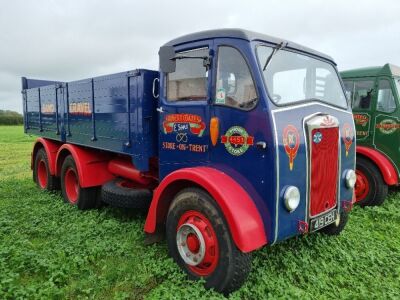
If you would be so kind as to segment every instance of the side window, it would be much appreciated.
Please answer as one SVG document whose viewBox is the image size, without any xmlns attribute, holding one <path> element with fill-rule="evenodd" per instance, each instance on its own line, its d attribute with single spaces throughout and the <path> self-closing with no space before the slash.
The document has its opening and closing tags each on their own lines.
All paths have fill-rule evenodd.
<svg viewBox="0 0 400 300">
<path fill-rule="evenodd" d="M 237 107 L 243 109 L 251 109 L 256 105 L 257 99 L 257 95 L 254 83 L 248 66 L 245 60 L 239 51 L 234 48 L 226 46 L 221 46 L 218 50 L 218 59 L 217 74 L 216 89 L 215 104 Z"/>
<path fill-rule="evenodd" d="M 396 105 L 392 89 L 389 80 L 381 80 L 383 79 L 379 80 L 378 90 L 377 105 L 376 109 L 379 111 L 383 112 L 390 113 L 394 112 L 396 108 Z"/>
<path fill-rule="evenodd" d="M 363 81 L 355 81 L 354 89 L 353 102 L 352 108 L 355 109 L 362 109 L 367 110 L 371 108 L 372 96 L 374 88 L 374 81 L 372 80 L 365 80 Z"/>
<path fill-rule="evenodd" d="M 203 64 L 203 59 L 196 59 L 187 58 L 183 59 L 176 60 L 176 71 L 167 75 L 167 101 L 188 101 L 205 100 L 207 97 L 207 79 L 208 73 L 206 68 Z M 208 48 L 203 48 L 179 53 L 178 55 L 199 57 L 208 55 Z"/>
<path fill-rule="evenodd" d="M 343 82 L 345 83 L 344 84 L 346 93 L 346 97 L 349 99 L 350 103 L 353 103 L 354 91 L 354 82 L 352 81 L 347 80 Z"/>
</svg>

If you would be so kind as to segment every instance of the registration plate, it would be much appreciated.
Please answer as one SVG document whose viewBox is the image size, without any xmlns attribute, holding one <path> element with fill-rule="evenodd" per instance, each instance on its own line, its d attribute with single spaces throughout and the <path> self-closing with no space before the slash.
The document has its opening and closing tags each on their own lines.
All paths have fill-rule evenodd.
<svg viewBox="0 0 400 300">
<path fill-rule="evenodd" d="M 337 210 L 335 209 L 327 213 L 315 218 L 311 220 L 310 229 L 311 232 L 316 231 L 336 221 L 337 217 Z"/>
</svg>

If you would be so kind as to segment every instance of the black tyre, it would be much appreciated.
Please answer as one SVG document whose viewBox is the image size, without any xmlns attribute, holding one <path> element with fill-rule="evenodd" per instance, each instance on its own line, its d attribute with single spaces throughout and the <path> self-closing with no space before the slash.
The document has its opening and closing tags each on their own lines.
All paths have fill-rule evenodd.
<svg viewBox="0 0 400 300">
<path fill-rule="evenodd" d="M 133 208 L 144 209 L 148 208 L 152 199 L 152 191 L 135 184 L 134 183 L 121 178 L 117 178 L 104 184 L 101 190 L 101 197 L 102 201 L 116 207 L 125 208 Z"/>
<path fill-rule="evenodd" d="M 187 274 L 192 279 L 204 278 L 206 288 L 213 288 L 217 291 L 227 294 L 241 287 L 250 272 L 251 266 L 251 255 L 248 253 L 243 253 L 238 249 L 233 241 L 228 227 L 224 217 L 218 206 L 208 193 L 198 188 L 188 188 L 179 193 L 174 199 L 169 209 L 166 224 L 166 234 L 168 245 L 170 255 Z"/>
<path fill-rule="evenodd" d="M 342 232 L 346 225 L 348 221 L 348 212 L 342 209 L 339 214 L 341 216 L 340 217 L 337 222 L 335 222 L 321 229 L 320 232 L 329 235 L 338 235 Z"/>
<path fill-rule="evenodd" d="M 77 169 L 73 157 L 70 155 L 65 158 L 62 166 L 61 173 L 61 184 L 63 197 L 65 202 L 72 205 L 76 205 L 79 209 L 83 210 L 90 209 L 98 207 L 99 203 L 98 198 L 98 187 L 82 188 L 79 183 L 79 177 Z"/>
<path fill-rule="evenodd" d="M 361 206 L 367 206 L 382 205 L 388 193 L 388 187 L 384 180 L 380 171 L 374 163 L 369 160 L 359 156 L 358 155 L 356 165 L 356 169 L 357 179 L 355 187 L 356 202 Z"/>
<path fill-rule="evenodd" d="M 58 177 L 50 175 L 50 171 L 48 159 L 45 149 L 43 147 L 37 151 L 35 158 L 33 172 L 33 177 L 34 181 L 40 189 L 52 191 L 60 189 L 60 180 Z"/>
</svg>

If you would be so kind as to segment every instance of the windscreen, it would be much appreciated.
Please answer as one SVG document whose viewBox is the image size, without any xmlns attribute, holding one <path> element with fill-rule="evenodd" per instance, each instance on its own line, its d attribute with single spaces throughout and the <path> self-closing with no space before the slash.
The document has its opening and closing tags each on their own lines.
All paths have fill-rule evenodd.
<svg viewBox="0 0 400 300">
<path fill-rule="evenodd" d="M 300 102 L 317 100 L 340 107 L 347 108 L 347 101 L 336 71 L 332 65 L 326 62 L 301 54 L 282 49 L 274 53 L 267 64 L 266 63 L 273 51 L 273 47 L 263 46 L 257 47 L 257 54 L 269 95 L 273 102 L 277 105 L 283 105 L 294 104 Z"/>
</svg>

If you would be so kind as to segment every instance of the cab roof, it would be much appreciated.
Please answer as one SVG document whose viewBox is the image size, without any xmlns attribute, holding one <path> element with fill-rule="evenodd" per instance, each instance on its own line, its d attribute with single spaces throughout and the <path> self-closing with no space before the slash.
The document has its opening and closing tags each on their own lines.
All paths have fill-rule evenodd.
<svg viewBox="0 0 400 300">
<path fill-rule="evenodd" d="M 230 28 L 228 29 L 222 29 L 210 30 L 193 33 L 179 37 L 168 42 L 163 46 L 176 46 L 187 43 L 197 41 L 216 38 L 234 38 L 241 39 L 249 41 L 260 41 L 269 43 L 277 45 L 283 42 L 287 42 L 288 43 L 287 47 L 314 55 L 330 61 L 336 65 L 332 57 L 312 49 L 287 40 L 282 39 L 267 35 L 255 32 L 242 29 Z"/>
<path fill-rule="evenodd" d="M 388 76 L 391 77 L 396 76 L 400 76 L 400 67 L 388 63 L 383 66 L 373 67 L 368 67 L 348 70 L 340 72 L 340 74 L 343 79 L 347 78 L 366 77 Z"/>
</svg>

